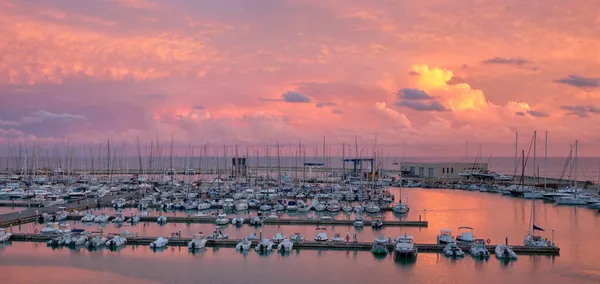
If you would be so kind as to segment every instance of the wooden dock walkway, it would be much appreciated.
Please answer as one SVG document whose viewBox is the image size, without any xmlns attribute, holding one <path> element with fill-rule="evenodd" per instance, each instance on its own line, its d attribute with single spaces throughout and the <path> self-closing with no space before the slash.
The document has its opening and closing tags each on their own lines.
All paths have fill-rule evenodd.
<svg viewBox="0 0 600 284">
<path fill-rule="evenodd" d="M 267 218 L 262 220 L 264 225 L 332 225 L 353 226 L 355 220 L 338 220 L 330 219 L 332 220 L 309 219 L 271 219 Z M 167 223 L 192 223 L 215 224 L 216 220 L 216 217 L 209 216 L 203 217 L 189 217 L 175 216 L 171 217 L 167 216 Z M 428 227 L 428 221 L 387 221 L 383 220 L 383 226 L 408 227 Z M 140 222 L 157 222 L 158 216 L 146 216 L 144 217 L 140 217 Z M 80 220 L 84 216 L 78 215 L 70 215 L 67 220 Z M 369 222 L 365 220 L 365 226 L 369 227 L 371 226 Z M 115 217 L 111 216 L 109 221 Z"/>
<path fill-rule="evenodd" d="M 336 250 L 359 251 L 370 251 L 372 247 L 372 242 L 336 242 L 330 241 L 326 242 L 308 241 L 294 243 L 294 249 Z M 512 246 L 514 252 L 518 254 L 556 255 L 560 254 L 560 248 L 556 247 L 536 247 L 516 246 Z M 11 241 L 45 242 L 56 236 L 54 235 L 28 234 L 16 233 L 11 236 Z M 242 239 L 220 239 L 218 240 L 207 240 L 206 247 L 235 247 Z M 435 244 L 426 244 L 416 243 L 419 252 L 441 253 L 445 245 Z M 158 237 L 129 237 L 127 245 L 148 245 Z M 168 246 L 186 246 L 193 239 L 184 237 L 182 238 L 169 238 Z M 468 254 L 469 245 L 458 245 Z M 496 245 L 488 245 L 487 247 L 492 255 Z M 388 248 L 391 252 L 393 249 L 393 245 L 389 244 Z M 259 240 L 252 240 L 253 245 L 257 244 Z"/>
</svg>

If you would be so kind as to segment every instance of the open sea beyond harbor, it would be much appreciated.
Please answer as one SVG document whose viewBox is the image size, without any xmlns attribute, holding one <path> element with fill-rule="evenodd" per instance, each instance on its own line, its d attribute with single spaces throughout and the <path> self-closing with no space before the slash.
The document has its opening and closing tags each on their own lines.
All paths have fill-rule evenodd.
<svg viewBox="0 0 600 284">
<path fill-rule="evenodd" d="M 420 252 L 415 261 L 395 261 L 391 254 L 385 257 L 376 257 L 368 251 L 312 250 L 304 249 L 285 254 L 274 252 L 264 255 L 251 251 L 244 254 L 232 248 L 209 248 L 191 254 L 186 247 L 170 246 L 163 250 L 153 251 L 147 246 L 126 246 L 116 251 L 60 248 L 54 249 L 43 243 L 13 241 L 0 247 L 0 273 L 3 283 L 58 283 L 65 284 L 86 282 L 95 283 L 279 283 L 367 283 L 399 281 L 406 283 L 540 283 L 552 281 L 556 283 L 600 283 L 600 264 L 597 260 L 600 249 L 600 213 L 585 206 L 563 206 L 536 200 L 536 225 L 544 229 L 542 236 L 555 241 L 560 248 L 560 256 L 520 255 L 517 260 L 507 262 L 498 260 L 493 256 L 486 260 L 477 260 L 467 255 L 463 258 L 453 259 L 438 253 Z M 436 189 L 407 188 L 402 191 L 403 199 L 411 208 L 409 213 L 401 217 L 391 212 L 384 212 L 385 220 L 425 220 L 429 222 L 428 227 L 385 227 L 375 231 L 368 225 L 358 230 L 352 226 L 325 226 L 329 235 L 338 233 L 342 236 L 356 234 L 360 242 L 371 242 L 380 235 L 395 238 L 406 233 L 414 237 L 416 243 L 435 243 L 441 228 L 451 229 L 455 235 L 459 226 L 469 226 L 474 228 L 475 237 L 490 240 L 492 244 L 504 243 L 506 237 L 511 245 L 521 245 L 530 223 L 531 200 L 485 192 Z M 72 228 L 84 228 L 89 231 L 96 231 L 120 233 L 124 230 L 146 237 L 165 237 L 180 231 L 183 237 L 190 237 L 197 232 L 211 233 L 214 224 L 168 223 L 162 226 L 154 222 L 116 225 L 111 223 L 86 225 L 78 221 L 69 221 Z M 269 238 L 279 232 L 287 236 L 300 232 L 306 239 L 312 239 L 317 233 L 315 225 L 267 225 L 257 228 L 246 225 L 235 227 L 230 224 L 221 229 L 229 238 L 240 239 L 252 232 Z M 316 219 L 326 214 L 336 219 L 354 220 L 354 213 L 318 214 L 313 211 L 309 213 L 281 213 L 278 218 L 304 218 L 310 214 Z M 28 223 L 6 229 L 16 233 L 33 233 L 44 227 L 40 224 Z M 167 212 L 150 210 L 150 215 L 185 216 L 186 212 Z M 110 207 L 98 209 L 113 216 L 116 211 Z M 140 211 L 128 208 L 123 211 L 125 216 Z M 10 207 L 0 208 L 0 212 L 15 211 Z M 399 189 L 391 188 L 397 199 Z"/>
</svg>

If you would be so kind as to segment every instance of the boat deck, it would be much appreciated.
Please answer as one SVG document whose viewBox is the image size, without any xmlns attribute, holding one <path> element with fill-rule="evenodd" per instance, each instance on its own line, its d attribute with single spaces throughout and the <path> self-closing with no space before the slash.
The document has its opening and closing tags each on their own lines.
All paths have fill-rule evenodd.
<svg viewBox="0 0 600 284">
<path fill-rule="evenodd" d="M 318 249 L 357 251 L 370 251 L 372 247 L 372 242 L 331 242 L 304 241 L 293 244 L 295 249 Z M 559 255 L 560 249 L 557 247 L 536 247 L 516 246 L 512 246 L 514 253 L 521 254 L 554 255 Z M 30 234 L 16 233 L 11 236 L 11 241 L 45 242 L 56 236 L 52 235 Z M 220 239 L 218 240 L 207 240 L 206 247 L 234 247 L 242 240 L 238 239 Z M 416 243 L 419 252 L 441 253 L 445 245 L 437 244 L 426 244 Z M 127 239 L 127 245 L 148 245 L 158 237 L 133 237 Z M 169 238 L 168 246 L 186 246 L 193 239 L 189 238 Z M 467 253 L 470 247 L 466 245 L 458 245 Z M 487 248 L 492 254 L 496 245 L 488 245 Z M 393 249 L 393 245 L 389 244 L 388 248 L 391 252 Z M 253 245 L 257 244 L 259 240 L 253 240 Z"/>
</svg>

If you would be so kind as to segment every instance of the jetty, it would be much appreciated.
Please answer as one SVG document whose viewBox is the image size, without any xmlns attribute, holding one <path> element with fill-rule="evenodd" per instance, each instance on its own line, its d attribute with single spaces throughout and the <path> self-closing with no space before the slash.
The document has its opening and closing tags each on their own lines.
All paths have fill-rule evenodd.
<svg viewBox="0 0 600 284">
<path fill-rule="evenodd" d="M 329 241 L 325 242 L 309 241 L 294 242 L 294 249 L 331 250 L 362 251 L 370 251 L 373 244 L 372 242 L 337 242 Z M 518 254 L 537 255 L 559 255 L 560 251 L 559 247 L 529 247 L 516 245 L 512 247 L 514 252 Z M 20 242 L 45 242 L 57 236 L 55 235 L 48 235 L 32 234 L 14 233 L 10 240 Z M 242 239 L 209 239 L 206 244 L 207 247 L 235 247 Z M 426 244 L 416 243 L 419 252 L 430 253 L 441 253 L 445 245 L 437 244 Z M 127 245 L 148 245 L 158 237 L 127 237 Z M 192 238 L 183 238 L 169 238 L 168 246 L 183 246 L 187 247 Z M 470 245 L 458 244 L 463 250 L 468 251 Z M 493 251 L 496 245 L 487 245 L 488 250 Z M 393 252 L 393 245 L 389 243 L 388 249 Z M 252 240 L 253 245 L 258 244 L 258 240 Z"/>
<path fill-rule="evenodd" d="M 353 226 L 355 220 L 339 220 L 331 219 L 327 220 L 315 219 L 274 219 L 266 218 L 262 220 L 264 225 L 330 225 Z M 167 216 L 167 223 L 191 223 L 214 224 L 216 223 L 216 217 L 209 216 L 203 217 L 193 217 L 175 216 L 171 217 Z M 395 221 L 397 220 L 389 221 L 383 220 L 383 226 L 408 227 L 428 227 L 428 221 Z M 159 216 L 144 216 L 140 218 L 140 222 L 156 222 Z M 78 215 L 69 215 L 67 220 L 80 220 L 84 216 Z M 111 216 L 109 220 L 109 221 L 115 217 Z"/>
</svg>

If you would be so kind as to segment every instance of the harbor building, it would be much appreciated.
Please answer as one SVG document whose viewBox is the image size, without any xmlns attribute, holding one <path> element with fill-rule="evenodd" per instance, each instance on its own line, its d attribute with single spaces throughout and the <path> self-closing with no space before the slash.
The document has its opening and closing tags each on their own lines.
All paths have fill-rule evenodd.
<svg viewBox="0 0 600 284">
<path fill-rule="evenodd" d="M 446 162 L 433 163 L 411 162 L 404 162 L 402 165 L 402 175 L 405 177 L 428 178 L 437 179 L 458 179 L 462 178 L 459 174 L 461 173 L 487 170 L 488 167 L 488 163 Z"/>
</svg>

